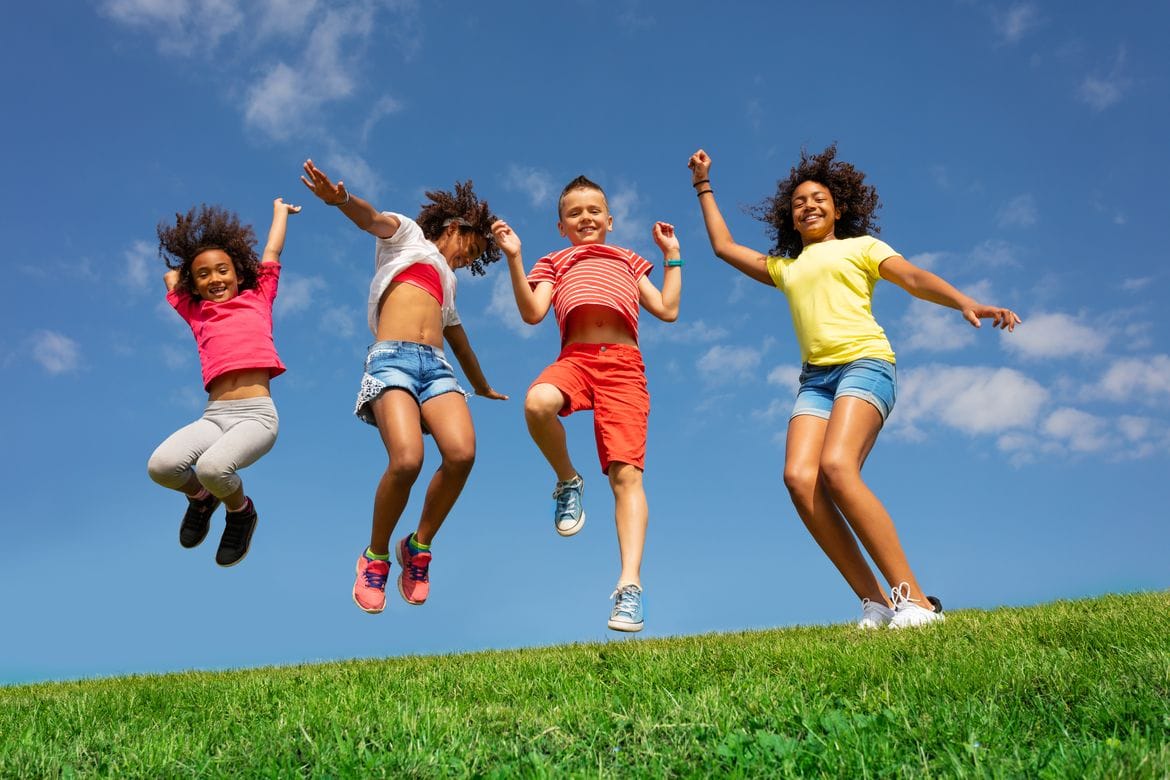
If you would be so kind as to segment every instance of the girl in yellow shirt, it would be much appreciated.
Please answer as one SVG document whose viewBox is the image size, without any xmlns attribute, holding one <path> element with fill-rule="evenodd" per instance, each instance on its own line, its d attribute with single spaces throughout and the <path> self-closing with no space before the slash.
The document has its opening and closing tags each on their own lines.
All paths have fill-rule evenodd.
<svg viewBox="0 0 1170 780">
<path fill-rule="evenodd" d="M 907 560 L 889 513 L 861 478 L 861 469 L 894 403 L 896 388 L 893 351 L 871 312 L 873 286 L 879 277 L 893 282 L 915 297 L 956 309 L 977 329 L 982 319 L 991 319 L 995 327 L 1011 331 L 1022 320 L 1009 309 L 979 303 L 931 272 L 917 267 L 869 233 L 876 231 L 877 192 L 852 165 L 836 159 L 835 143 L 816 156 L 805 154 L 758 212 L 777 242 L 771 256 L 735 243 L 717 205 L 710 179 L 711 157 L 701 149 L 690 156 L 689 165 L 712 248 L 717 256 L 752 279 L 785 291 L 802 355 L 801 386 L 787 430 L 784 481 L 796 509 L 811 534 L 862 602 L 861 628 L 917 626 L 943 620 L 941 602 L 923 592 Z M 860 551 L 859 540 L 891 587 L 888 597 Z"/>
</svg>

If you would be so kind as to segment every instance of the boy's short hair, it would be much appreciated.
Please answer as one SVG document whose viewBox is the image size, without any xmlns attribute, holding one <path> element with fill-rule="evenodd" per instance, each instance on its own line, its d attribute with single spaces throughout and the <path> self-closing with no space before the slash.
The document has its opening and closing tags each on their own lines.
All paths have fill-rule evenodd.
<svg viewBox="0 0 1170 780">
<path fill-rule="evenodd" d="M 558 218 L 560 218 L 564 197 L 573 190 L 582 189 L 590 189 L 598 191 L 606 198 L 605 192 L 602 187 L 583 175 L 579 175 L 567 184 L 564 188 L 558 200 Z M 608 206 L 608 201 L 606 197 L 607 208 Z"/>
</svg>

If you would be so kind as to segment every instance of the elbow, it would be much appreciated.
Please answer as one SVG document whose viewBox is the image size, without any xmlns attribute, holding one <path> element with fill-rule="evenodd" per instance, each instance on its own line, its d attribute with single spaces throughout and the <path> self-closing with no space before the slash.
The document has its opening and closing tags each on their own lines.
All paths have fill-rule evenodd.
<svg viewBox="0 0 1170 780">
<path fill-rule="evenodd" d="M 535 325 L 540 323 L 544 316 L 538 316 L 535 312 L 525 311 L 521 311 L 521 317 L 524 322 L 529 325 Z"/>
</svg>

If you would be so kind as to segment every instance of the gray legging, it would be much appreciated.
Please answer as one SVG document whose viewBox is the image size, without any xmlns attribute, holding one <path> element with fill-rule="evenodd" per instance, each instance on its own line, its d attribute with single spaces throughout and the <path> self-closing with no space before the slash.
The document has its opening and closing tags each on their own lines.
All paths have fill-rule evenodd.
<svg viewBox="0 0 1170 780">
<path fill-rule="evenodd" d="M 192 472 L 206 489 L 221 500 L 240 489 L 241 481 L 235 471 L 252 464 L 271 449 L 277 437 L 279 424 L 277 412 L 270 396 L 244 399 L 210 402 L 200 419 L 176 431 L 155 450 L 148 461 L 148 472 L 156 483 L 180 491 L 188 484 Z"/>
</svg>

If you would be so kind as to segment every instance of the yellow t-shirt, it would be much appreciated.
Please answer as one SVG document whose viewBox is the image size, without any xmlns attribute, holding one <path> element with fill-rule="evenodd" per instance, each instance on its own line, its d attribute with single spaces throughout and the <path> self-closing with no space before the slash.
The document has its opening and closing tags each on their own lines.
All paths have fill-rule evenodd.
<svg viewBox="0 0 1170 780">
<path fill-rule="evenodd" d="M 786 295 L 803 362 L 819 365 L 838 365 L 864 358 L 877 358 L 894 362 L 895 356 L 883 330 L 874 319 L 871 307 L 874 285 L 879 277 L 879 266 L 882 261 L 897 254 L 889 245 L 869 235 L 821 242 L 805 247 L 797 258 L 767 257 L 767 269 L 775 285 Z"/>
</svg>

